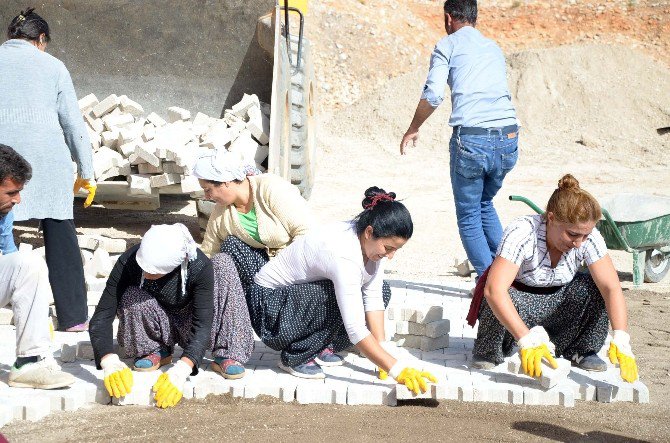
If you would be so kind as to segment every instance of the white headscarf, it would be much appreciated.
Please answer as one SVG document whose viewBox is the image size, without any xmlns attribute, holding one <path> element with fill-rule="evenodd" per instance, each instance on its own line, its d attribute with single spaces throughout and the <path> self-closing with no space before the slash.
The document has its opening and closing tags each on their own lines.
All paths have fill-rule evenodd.
<svg viewBox="0 0 670 443">
<path fill-rule="evenodd" d="M 198 158 L 192 171 L 192 175 L 199 179 L 208 180 L 219 182 L 230 182 L 236 180 L 243 180 L 246 176 L 259 174 L 260 172 L 255 166 L 248 163 L 238 154 L 222 149 L 217 149 Z"/>
<path fill-rule="evenodd" d="M 167 274 L 174 270 L 177 266 L 181 266 L 182 293 L 185 293 L 188 262 L 197 259 L 197 246 L 188 229 L 182 223 L 176 223 L 172 225 L 152 225 L 142 238 L 141 243 L 136 255 L 136 261 L 143 271 L 150 274 Z M 142 276 L 140 287 L 144 282 L 144 276 Z"/>
</svg>

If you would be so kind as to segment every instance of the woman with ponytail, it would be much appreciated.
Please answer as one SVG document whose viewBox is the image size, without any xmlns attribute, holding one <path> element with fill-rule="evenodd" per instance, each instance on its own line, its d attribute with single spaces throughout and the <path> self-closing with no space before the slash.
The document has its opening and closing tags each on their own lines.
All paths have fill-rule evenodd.
<svg viewBox="0 0 670 443">
<path fill-rule="evenodd" d="M 426 389 L 425 379 L 435 380 L 430 374 L 416 370 L 408 362 L 399 362 L 381 347 L 384 340 L 384 310 L 390 299 L 390 287 L 382 280 L 385 263 L 412 237 L 413 225 L 410 214 L 404 205 L 395 199 L 396 194 L 371 186 L 365 193 L 362 212 L 351 221 L 331 223 L 312 230 L 297 239 L 270 261 L 261 251 L 246 246 L 230 256 L 235 260 L 244 287 L 253 328 L 266 345 L 281 352 L 280 367 L 295 376 L 305 378 L 325 378 L 319 357 L 329 345 L 335 353 L 353 345 L 382 370 L 387 372 L 398 381 L 417 391 Z"/>
<path fill-rule="evenodd" d="M 240 318 L 249 318 L 239 279 L 232 260 L 225 254 L 217 254 L 211 261 L 196 245 L 190 233 L 182 223 L 171 225 L 155 225 L 148 230 L 140 244 L 132 247 L 119 257 L 90 323 L 90 336 L 97 368 L 104 370 L 104 382 L 110 396 L 118 398 L 131 392 L 133 378 L 129 368 L 113 350 L 113 322 L 116 316 L 119 320 L 117 339 L 127 358 L 134 359 L 134 371 L 151 371 L 172 363 L 172 354 L 176 343 L 184 349 L 177 363 L 161 376 L 154 387 L 157 407 L 175 406 L 181 398 L 186 377 L 190 374 L 196 375 L 206 351 L 210 349 L 215 361 L 220 362 L 228 358 L 238 358 L 251 352 L 253 347 L 253 335 L 250 328 L 240 328 Z M 245 338 L 251 334 L 251 341 Z"/>
<path fill-rule="evenodd" d="M 613 329 L 608 359 L 614 364 L 619 364 L 622 378 L 630 383 L 637 379 L 637 366 L 632 352 L 628 332 L 626 304 L 617 274 L 602 237 L 595 226 L 601 215 L 600 205 L 589 193 L 579 187 L 579 183 L 572 175 L 566 174 L 559 182 L 548 203 L 545 214 L 518 218 L 507 226 L 493 263 L 478 283 L 467 321 L 472 327 L 479 319 L 479 328 L 473 351 L 473 367 L 487 369 L 503 362 L 504 358 L 512 354 L 515 343 L 519 346 L 523 369 L 530 376 L 541 376 L 541 360 L 556 368 L 555 356 L 563 356 L 571 361 L 572 365 L 588 371 L 605 371 L 608 365 L 597 355 L 607 338 L 610 321 Z M 577 272 L 582 263 L 588 267 L 588 273 Z"/>
</svg>

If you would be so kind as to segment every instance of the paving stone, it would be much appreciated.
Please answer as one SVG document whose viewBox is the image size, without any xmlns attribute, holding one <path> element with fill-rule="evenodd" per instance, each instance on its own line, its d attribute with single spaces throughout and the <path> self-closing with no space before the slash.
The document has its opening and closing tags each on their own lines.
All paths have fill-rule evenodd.
<svg viewBox="0 0 670 443">
<path fill-rule="evenodd" d="M 382 405 L 395 406 L 397 402 L 394 389 L 390 387 L 366 384 L 349 384 L 347 394 L 347 404 L 352 405 Z"/>
<path fill-rule="evenodd" d="M 649 391 L 647 386 L 643 383 L 638 380 L 633 384 L 634 392 L 633 401 L 640 403 L 649 403 L 650 399 Z"/>
<path fill-rule="evenodd" d="M 441 306 L 422 306 L 424 307 L 402 308 L 400 314 L 400 320 L 411 321 L 417 323 L 426 323 L 442 319 L 443 310 Z"/>
<path fill-rule="evenodd" d="M 433 388 L 433 383 L 427 383 L 427 389 L 424 393 L 420 392 L 417 394 L 410 390 L 403 384 L 396 384 L 395 389 L 396 399 L 399 401 L 403 400 L 424 399 L 435 399 L 435 391 Z"/>
<path fill-rule="evenodd" d="M 123 95 L 119 98 L 121 110 L 126 113 L 130 113 L 134 116 L 140 116 L 145 112 L 142 106 L 136 102 L 130 99 L 125 95 Z"/>
<path fill-rule="evenodd" d="M 64 363 L 68 363 L 76 361 L 77 351 L 77 346 L 72 346 L 67 344 L 63 344 L 61 348 L 61 355 L 60 360 Z"/>
<path fill-rule="evenodd" d="M 171 123 L 179 121 L 183 121 L 190 120 L 191 116 L 190 111 L 179 107 L 175 106 L 168 108 L 168 121 Z"/>
<path fill-rule="evenodd" d="M 154 112 L 152 112 L 146 117 L 147 121 L 151 123 L 156 127 L 161 127 L 167 124 L 167 123 L 164 119 Z"/>
<path fill-rule="evenodd" d="M 29 399 L 24 406 L 23 417 L 24 420 L 33 421 L 38 421 L 45 417 L 51 413 L 51 400 L 45 395 L 36 395 Z"/>
<path fill-rule="evenodd" d="M 12 421 L 14 419 L 14 415 L 13 408 L 8 404 L 0 404 L 0 428 Z"/>
<path fill-rule="evenodd" d="M 99 101 L 95 94 L 91 93 L 82 98 L 78 100 L 78 104 L 79 108 L 82 112 L 89 109 L 94 107 L 95 106 L 99 103 Z"/>
<path fill-rule="evenodd" d="M 450 332 L 450 320 L 446 319 L 442 319 L 425 324 L 425 332 L 424 332 L 427 337 L 435 338 L 440 337 L 446 335 Z"/>
<path fill-rule="evenodd" d="M 77 355 L 76 353 L 78 359 L 87 360 L 94 360 L 93 348 L 90 341 L 82 341 L 77 344 Z"/>
<path fill-rule="evenodd" d="M 152 390 L 153 386 L 162 372 L 161 371 L 143 372 L 139 372 L 133 371 L 133 386 L 130 394 L 120 398 L 112 398 L 112 404 L 121 406 L 126 405 L 140 405 L 147 406 L 154 405 L 153 391 Z"/>
<path fill-rule="evenodd" d="M 571 370 L 571 362 L 562 358 L 555 358 L 559 368 L 554 369 L 542 361 L 542 374 L 538 379 L 541 386 L 547 389 L 557 385 L 567 378 Z M 514 374 L 523 374 L 523 371 L 520 357 L 518 353 L 516 353 L 508 359 L 508 371 Z"/>
<path fill-rule="evenodd" d="M 120 103 L 120 99 L 115 94 L 111 94 L 111 95 L 107 97 L 94 106 L 93 107 L 92 112 L 94 116 L 99 118 L 115 109 Z"/>
</svg>

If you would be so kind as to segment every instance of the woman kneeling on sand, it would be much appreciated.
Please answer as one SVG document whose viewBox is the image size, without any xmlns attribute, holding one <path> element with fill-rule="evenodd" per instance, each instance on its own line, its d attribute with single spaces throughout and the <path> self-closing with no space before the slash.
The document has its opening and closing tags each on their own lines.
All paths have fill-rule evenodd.
<svg viewBox="0 0 670 443">
<path fill-rule="evenodd" d="M 588 371 L 605 371 L 608 365 L 596 354 L 604 344 L 608 334 L 609 320 L 613 329 L 609 357 L 613 364 L 619 363 L 622 378 L 630 383 L 637 379 L 637 366 L 630 345 L 630 337 L 627 331 L 627 311 L 619 280 L 603 239 L 595 226 L 601 215 L 600 205 L 589 193 L 580 188 L 578 181 L 568 173 L 560 180 L 547 205 L 545 214 L 518 218 L 507 226 L 493 263 L 478 282 L 467 321 L 472 327 L 479 318 L 479 327 L 473 350 L 473 366 L 485 370 L 503 362 L 505 357 L 511 355 L 515 342 L 519 345 L 524 372 L 531 376 L 541 376 L 541 360 L 546 359 L 551 366 L 556 367 L 555 354 L 571 360 L 572 365 Z M 583 261 L 588 268 L 588 273 L 577 272 Z"/>
<path fill-rule="evenodd" d="M 202 245 L 202 251 L 210 257 L 220 252 L 224 252 L 233 255 L 240 249 L 253 248 L 268 259 L 299 237 L 307 232 L 311 218 L 305 201 L 296 187 L 280 177 L 272 174 L 260 174 L 255 167 L 246 164 L 240 156 L 222 149 L 198 159 L 193 170 L 193 175 L 198 178 L 207 199 L 217 203 L 208 222 Z M 227 378 L 244 373 L 244 364 L 248 361 L 249 355 L 244 355 L 234 359 L 227 359 L 220 363 L 214 362 L 211 367 Z M 322 361 L 332 365 L 341 364 L 341 358 L 333 353 L 331 348 L 325 348 L 319 357 Z M 235 337 L 237 342 L 247 348 L 253 348 L 253 335 Z M 247 330 L 251 331 L 250 322 Z M 244 321 L 248 322 L 248 314 Z"/>
<path fill-rule="evenodd" d="M 248 331 L 244 329 L 248 322 L 248 312 L 242 293 L 242 288 L 233 263 L 226 254 L 218 254 L 211 260 L 197 248 L 193 238 L 184 225 L 178 223 L 173 225 L 156 225 L 149 229 L 139 245 L 133 246 L 120 256 L 110 275 L 105 289 L 91 321 L 89 331 L 97 367 L 104 370 L 104 383 L 111 396 L 118 398 L 129 393 L 132 387 L 132 373 L 113 351 L 113 323 L 115 316 L 119 317 L 118 342 L 128 358 L 135 358 L 134 369 L 138 371 L 151 371 L 171 363 L 174 346 L 178 344 L 184 349 L 180 359 L 160 377 L 154 386 L 156 405 L 163 408 L 176 405 L 181 398 L 185 381 L 189 374 L 196 375 L 206 351 L 210 349 L 216 361 L 222 361 L 236 350 L 238 335 L 253 335 L 249 325 Z M 246 318 L 247 322 L 240 322 L 239 318 Z"/>
<path fill-rule="evenodd" d="M 245 292 L 254 330 L 266 345 L 281 352 L 280 367 L 295 376 L 306 378 L 325 378 L 324 373 L 315 359 L 328 346 L 333 346 L 334 351 L 342 350 L 354 344 L 362 353 L 380 368 L 411 389 L 426 391 L 425 378 L 435 381 L 430 374 L 419 371 L 395 359 L 383 349 L 380 343 L 384 341 L 384 310 L 390 299 L 390 287 L 383 280 L 384 264 L 412 237 L 413 225 L 409 212 L 402 203 L 395 200 L 395 194 L 374 187 L 367 190 L 363 202 L 364 210 L 353 221 L 328 224 L 314 229 L 296 240 L 271 261 L 257 249 L 238 243 L 239 250 L 231 254 L 238 268 Z"/>
</svg>

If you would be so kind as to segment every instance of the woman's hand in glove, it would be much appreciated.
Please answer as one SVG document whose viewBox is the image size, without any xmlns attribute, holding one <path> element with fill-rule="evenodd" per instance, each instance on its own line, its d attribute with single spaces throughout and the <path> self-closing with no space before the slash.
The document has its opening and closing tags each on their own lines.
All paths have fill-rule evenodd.
<svg viewBox="0 0 670 443">
<path fill-rule="evenodd" d="M 120 361 L 118 355 L 114 354 L 109 354 L 101 359 L 101 366 L 104 372 L 104 384 L 110 396 L 118 399 L 119 398 L 130 394 L 133 384 L 133 377 L 132 373 L 126 364 Z"/>
</svg>

